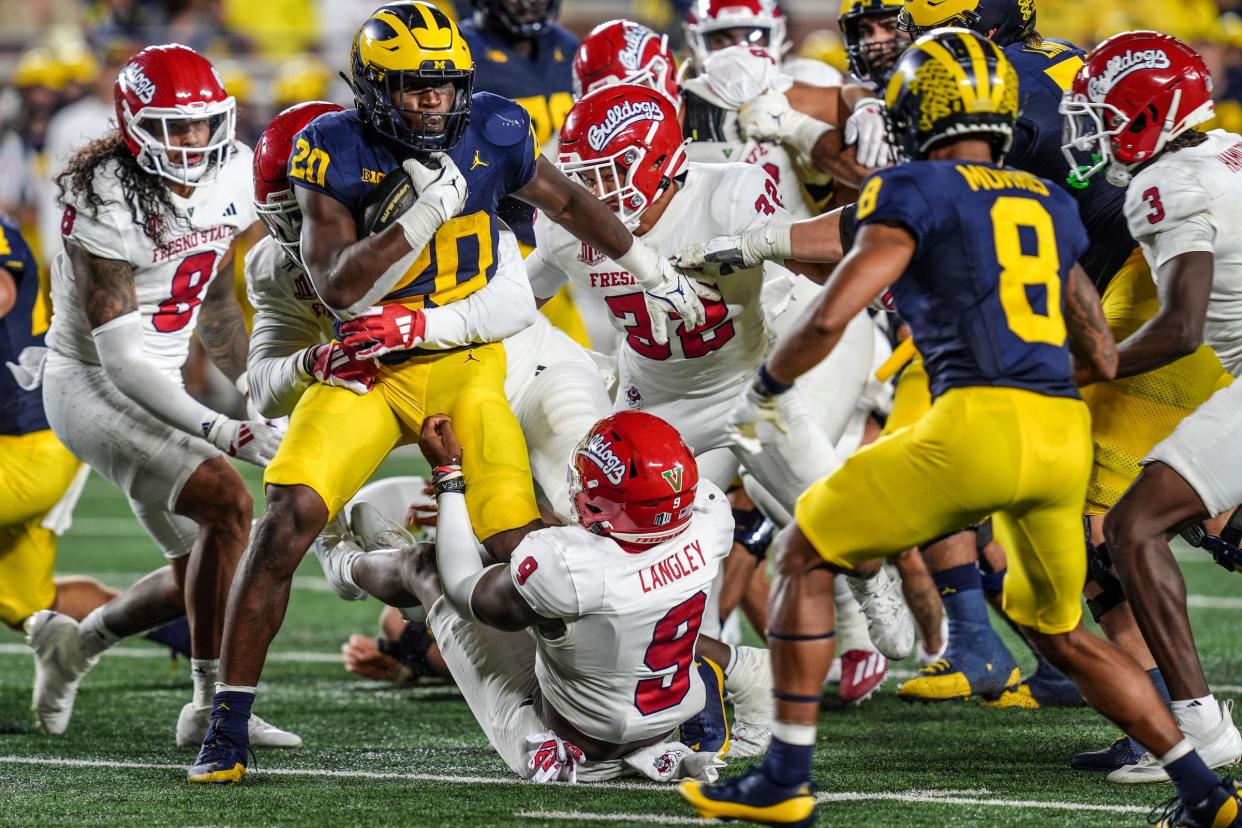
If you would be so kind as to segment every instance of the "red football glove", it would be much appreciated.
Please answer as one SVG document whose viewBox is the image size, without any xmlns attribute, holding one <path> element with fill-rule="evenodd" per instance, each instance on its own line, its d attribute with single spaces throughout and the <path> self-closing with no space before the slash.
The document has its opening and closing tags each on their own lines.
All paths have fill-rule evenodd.
<svg viewBox="0 0 1242 828">
<path fill-rule="evenodd" d="M 378 380 L 378 364 L 371 359 L 360 359 L 347 347 L 338 342 L 313 346 L 308 349 L 304 358 L 304 369 L 320 383 L 346 388 L 360 395 L 367 393 Z"/>
<path fill-rule="evenodd" d="M 369 309 L 360 316 L 343 324 L 341 330 L 343 345 L 360 360 L 372 360 L 392 352 L 413 349 L 424 340 L 426 321 L 423 313 L 397 304 L 387 304 Z"/>
</svg>

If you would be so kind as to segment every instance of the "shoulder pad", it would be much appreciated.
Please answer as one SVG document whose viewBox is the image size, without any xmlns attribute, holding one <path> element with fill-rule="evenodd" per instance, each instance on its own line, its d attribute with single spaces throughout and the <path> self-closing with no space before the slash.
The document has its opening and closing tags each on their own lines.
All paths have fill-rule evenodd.
<svg viewBox="0 0 1242 828">
<path fill-rule="evenodd" d="M 491 93 L 480 92 L 473 95 L 471 117 L 478 117 L 483 135 L 489 142 L 497 146 L 509 146 L 517 144 L 528 136 L 530 129 L 530 117 L 523 108 L 515 102 Z"/>
</svg>

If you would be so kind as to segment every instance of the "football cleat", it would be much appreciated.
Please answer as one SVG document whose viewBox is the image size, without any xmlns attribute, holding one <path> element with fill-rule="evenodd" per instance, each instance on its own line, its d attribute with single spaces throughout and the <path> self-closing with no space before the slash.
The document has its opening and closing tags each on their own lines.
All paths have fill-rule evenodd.
<svg viewBox="0 0 1242 828">
<path fill-rule="evenodd" d="M 231 735 L 221 726 L 221 720 L 213 719 L 194 764 L 187 771 L 186 778 L 189 783 L 201 784 L 214 783 L 239 783 L 247 771 L 247 758 L 254 755 L 247 744 Z"/>
<path fill-rule="evenodd" d="M 182 709 L 178 718 L 176 730 L 176 747 L 192 747 L 200 745 L 203 741 L 211 719 L 211 706 L 197 707 L 192 703 L 187 703 Z M 296 748 L 304 745 L 301 737 L 296 734 L 281 730 L 252 713 L 247 723 L 250 745 L 261 747 L 284 748 Z"/>
<path fill-rule="evenodd" d="M 1233 700 L 1221 702 L 1221 722 L 1202 739 L 1187 734 L 1187 738 L 1208 767 L 1217 768 L 1232 765 L 1242 760 L 1242 735 L 1232 721 Z M 1124 784 L 1135 784 L 1164 782 L 1170 780 L 1161 763 L 1150 751 L 1142 755 L 1135 763 L 1121 767 L 1109 773 L 1106 779 L 1110 782 Z"/>
<path fill-rule="evenodd" d="M 775 708 L 768 650 L 746 646 L 738 646 L 733 667 L 726 681 L 728 696 L 733 705 L 734 717 L 729 754 L 730 758 L 742 758 L 762 755 L 767 749 L 771 736 L 770 730 Z"/>
<path fill-rule="evenodd" d="M 681 725 L 681 741 L 696 752 L 715 753 L 722 757 L 730 754 L 730 731 L 725 707 L 723 670 L 710 659 L 700 657 L 695 665 L 705 686 L 706 698 L 704 709 Z"/>
<path fill-rule="evenodd" d="M 311 548 L 318 559 L 326 579 L 338 596 L 345 600 L 356 601 L 364 600 L 368 594 L 354 582 L 351 574 L 354 561 L 365 553 L 359 540 L 347 529 L 343 516 L 339 515 L 328 523 L 312 544 Z"/>
<path fill-rule="evenodd" d="M 1006 690 L 1015 687 L 1020 678 L 1020 671 L 1011 661 L 1007 664 L 980 661 L 976 664 L 958 666 L 947 658 L 935 662 L 921 669 L 918 674 L 899 685 L 897 689 L 898 698 L 908 701 L 932 702 L 947 701 L 964 701 L 973 696 L 996 699 Z"/>
<path fill-rule="evenodd" d="M 1223 778 L 1219 786 L 1203 801 L 1192 807 L 1185 806 L 1175 797 L 1155 808 L 1149 816 L 1149 822 L 1159 828 L 1236 828 L 1242 825 L 1242 786 L 1230 778 Z"/>
<path fill-rule="evenodd" d="M 361 543 L 363 548 L 369 552 L 384 549 L 400 549 L 414 544 L 416 540 L 413 534 L 405 527 L 385 517 L 372 503 L 360 501 L 353 504 L 350 510 L 348 524 L 351 531 Z"/>
<path fill-rule="evenodd" d="M 704 818 L 733 819 L 779 826 L 810 826 L 816 821 L 815 800 L 812 783 L 805 783 L 792 787 L 779 786 L 768 778 L 759 767 L 752 767 L 748 772 L 734 779 L 710 785 L 696 781 L 682 781 L 678 787 L 679 794 Z"/>
<path fill-rule="evenodd" d="M 34 613 L 26 622 L 27 642 L 34 652 L 35 662 L 35 676 L 32 704 L 37 729 L 45 733 L 56 735 L 64 733 L 70 721 L 79 684 L 82 678 L 98 661 L 98 656 L 88 657 L 81 650 L 78 622 L 68 616 L 49 610 Z"/>
<path fill-rule="evenodd" d="M 875 576 L 868 579 L 846 578 L 867 620 L 868 631 L 873 644 L 883 655 L 892 660 L 902 660 L 910 654 L 915 645 L 915 625 L 913 617 L 902 595 L 900 581 L 882 567 Z"/>
<path fill-rule="evenodd" d="M 1129 737 L 1124 735 L 1115 741 L 1107 748 L 1095 751 L 1086 751 L 1075 754 L 1071 759 L 1070 763 L 1072 768 L 1082 770 L 1113 771 L 1125 766 L 1137 763 L 1143 754 L 1142 749 Z"/>
<path fill-rule="evenodd" d="M 982 701 L 984 707 L 1016 709 L 1035 709 L 1057 707 L 1073 707 L 1082 706 L 1086 703 L 1077 689 L 1069 679 L 1063 675 L 1037 670 L 1030 678 L 1020 683 L 1016 689 L 1004 691 L 996 701 Z"/>
<path fill-rule="evenodd" d="M 842 655 L 842 673 L 838 690 L 838 697 L 843 704 L 850 705 L 861 704 L 873 695 L 886 681 L 888 673 L 888 660 L 878 652 L 862 650 L 850 650 Z"/>
</svg>

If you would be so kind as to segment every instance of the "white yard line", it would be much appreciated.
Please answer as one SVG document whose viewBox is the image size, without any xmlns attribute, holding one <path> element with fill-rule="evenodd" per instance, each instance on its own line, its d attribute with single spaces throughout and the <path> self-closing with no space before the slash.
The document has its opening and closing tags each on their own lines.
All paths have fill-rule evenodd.
<svg viewBox="0 0 1242 828">
<path fill-rule="evenodd" d="M 911 790 L 903 792 L 842 792 L 817 794 L 818 802 L 885 801 L 980 805 L 1003 808 L 1024 808 L 1058 810 L 1083 810 L 1122 813 L 1147 813 L 1150 807 L 1135 805 L 1113 805 L 1035 800 L 985 799 L 959 795 L 968 791 Z M 419 781 L 452 784 L 479 785 L 529 785 L 535 783 L 506 776 L 493 777 L 370 771 L 347 771 L 318 768 L 259 768 L 247 773 L 257 776 L 320 777 L 400 781 Z M 26 765 L 60 767 L 160 770 L 183 771 L 186 767 L 181 764 L 109 761 L 105 760 L 15 756 L 0 756 L 0 765 Z M 681 824 L 703 824 L 709 821 L 695 818 L 645 814 L 599 814 L 591 812 L 523 811 L 515 815 L 532 819 L 662 822 Z M 675 786 L 651 783 L 614 781 L 584 784 L 574 788 L 583 790 L 600 789 L 674 793 Z"/>
</svg>

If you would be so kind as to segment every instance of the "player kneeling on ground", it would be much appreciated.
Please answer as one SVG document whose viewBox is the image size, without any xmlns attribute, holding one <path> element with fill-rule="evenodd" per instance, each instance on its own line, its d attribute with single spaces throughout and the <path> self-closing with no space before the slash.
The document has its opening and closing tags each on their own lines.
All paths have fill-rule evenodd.
<svg viewBox="0 0 1242 828">
<path fill-rule="evenodd" d="M 582 441 L 571 463 L 573 505 L 578 524 L 530 532 L 516 548 L 509 563 L 484 566 L 465 504 L 460 449 L 448 418 L 438 415 L 425 422 L 420 446 L 433 467 L 439 514 L 434 562 L 427 546 L 416 552 L 418 571 L 409 584 L 428 612 L 428 623 L 453 676 L 489 740 L 512 771 L 537 781 L 592 781 L 637 774 L 661 781 L 682 778 L 713 780 L 721 763 L 717 751 L 698 752 L 672 738 L 675 729 L 710 705 L 705 673 L 717 695 L 722 682 L 719 670 L 738 658 L 727 646 L 698 635 L 712 582 L 733 541 L 733 518 L 727 498 L 714 484 L 699 480 L 696 461 L 676 430 L 654 415 L 623 411 L 600 421 Z"/>
</svg>

